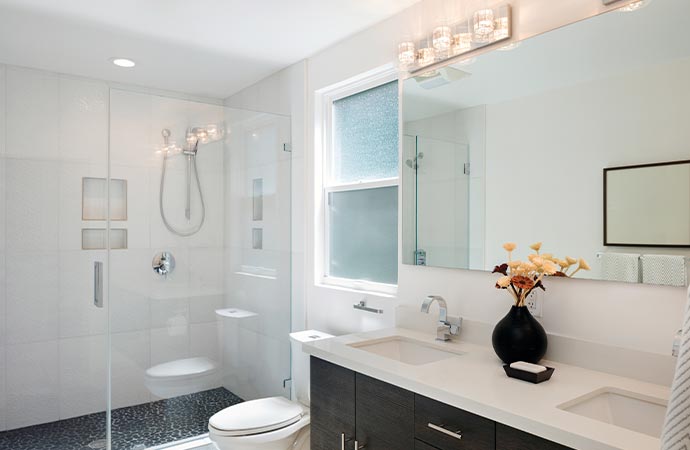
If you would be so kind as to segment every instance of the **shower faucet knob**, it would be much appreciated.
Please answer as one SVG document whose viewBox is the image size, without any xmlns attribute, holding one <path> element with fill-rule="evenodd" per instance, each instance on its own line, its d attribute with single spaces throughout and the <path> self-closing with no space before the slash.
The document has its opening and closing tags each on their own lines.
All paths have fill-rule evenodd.
<svg viewBox="0 0 690 450">
<path fill-rule="evenodd" d="M 155 255 L 152 262 L 152 266 L 155 273 L 165 278 L 173 272 L 175 267 L 175 259 L 171 252 L 164 251 Z"/>
</svg>

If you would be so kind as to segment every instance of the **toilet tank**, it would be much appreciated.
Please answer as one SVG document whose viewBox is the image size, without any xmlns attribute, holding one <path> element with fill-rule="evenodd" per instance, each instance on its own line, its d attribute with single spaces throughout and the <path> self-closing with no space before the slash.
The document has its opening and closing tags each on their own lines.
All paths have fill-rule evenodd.
<svg viewBox="0 0 690 450">
<path fill-rule="evenodd" d="M 309 342 L 333 337 L 333 335 L 316 330 L 306 330 L 302 331 L 290 333 L 292 356 L 292 391 L 291 396 L 292 400 L 297 401 L 309 407 L 310 372 L 309 367 L 309 355 L 302 351 L 302 343 Z"/>
</svg>

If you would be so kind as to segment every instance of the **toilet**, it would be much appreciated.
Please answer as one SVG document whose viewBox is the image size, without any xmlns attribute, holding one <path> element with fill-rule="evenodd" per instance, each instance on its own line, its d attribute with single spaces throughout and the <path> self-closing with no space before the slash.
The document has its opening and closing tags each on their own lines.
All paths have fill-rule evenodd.
<svg viewBox="0 0 690 450">
<path fill-rule="evenodd" d="M 291 401 L 283 397 L 272 397 L 248 401 L 228 407 L 213 415 L 209 420 L 209 437 L 220 450 L 310 450 L 309 429 L 310 418 L 308 405 L 309 371 L 309 357 L 302 352 L 302 343 L 328 338 L 333 336 L 313 329 L 290 334 L 293 363 L 293 386 L 306 389 L 306 398 L 302 395 L 298 395 L 299 389 L 294 389 L 293 398 L 297 398 L 301 401 Z"/>
<path fill-rule="evenodd" d="M 171 361 L 153 366 L 146 370 L 144 379 L 146 387 L 155 396 L 166 399 L 211 389 L 220 386 L 220 375 L 217 362 L 205 357 L 195 357 Z"/>
</svg>

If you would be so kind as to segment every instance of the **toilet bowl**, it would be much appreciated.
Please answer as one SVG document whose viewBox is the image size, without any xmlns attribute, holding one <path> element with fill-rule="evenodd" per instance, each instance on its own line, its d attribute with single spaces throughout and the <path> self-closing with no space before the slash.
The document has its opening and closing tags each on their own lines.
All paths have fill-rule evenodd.
<svg viewBox="0 0 690 450">
<path fill-rule="evenodd" d="M 282 397 L 272 397 L 244 402 L 225 409 L 216 414 L 209 419 L 209 437 L 220 450 L 285 450 L 289 449 L 302 450 L 309 450 L 309 416 L 308 409 L 297 403 L 288 400 Z"/>
<path fill-rule="evenodd" d="M 296 401 L 291 401 L 283 397 L 271 397 L 244 402 L 221 410 L 209 419 L 209 437 L 220 450 L 310 450 L 309 408 Z M 308 393 L 309 381 L 309 357 L 301 351 L 302 343 L 332 337 L 325 333 L 311 330 L 290 334 L 292 345 L 292 358 L 295 366 L 293 372 L 293 383 L 303 383 Z M 309 399 L 296 396 L 301 402 L 308 403 Z M 301 381 L 296 375 L 302 372 Z"/>
<path fill-rule="evenodd" d="M 157 365 L 145 370 L 145 385 L 153 395 L 162 398 L 170 398 L 211 389 L 219 386 L 220 377 L 217 362 L 205 357 L 196 357 L 171 361 Z"/>
</svg>

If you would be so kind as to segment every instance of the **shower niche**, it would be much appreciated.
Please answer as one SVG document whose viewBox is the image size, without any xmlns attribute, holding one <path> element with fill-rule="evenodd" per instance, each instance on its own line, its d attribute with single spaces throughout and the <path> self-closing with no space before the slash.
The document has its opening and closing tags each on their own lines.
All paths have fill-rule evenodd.
<svg viewBox="0 0 690 450">
<path fill-rule="evenodd" d="M 82 250 L 99 250 L 106 249 L 108 245 L 107 232 L 105 224 L 108 219 L 108 206 L 110 210 L 110 221 L 127 221 L 127 179 L 111 179 L 109 193 L 106 178 L 90 177 L 82 177 L 82 221 L 95 222 L 104 222 L 101 226 L 82 227 L 81 235 Z M 126 249 L 128 232 L 126 228 L 110 228 L 110 249 Z"/>
</svg>

